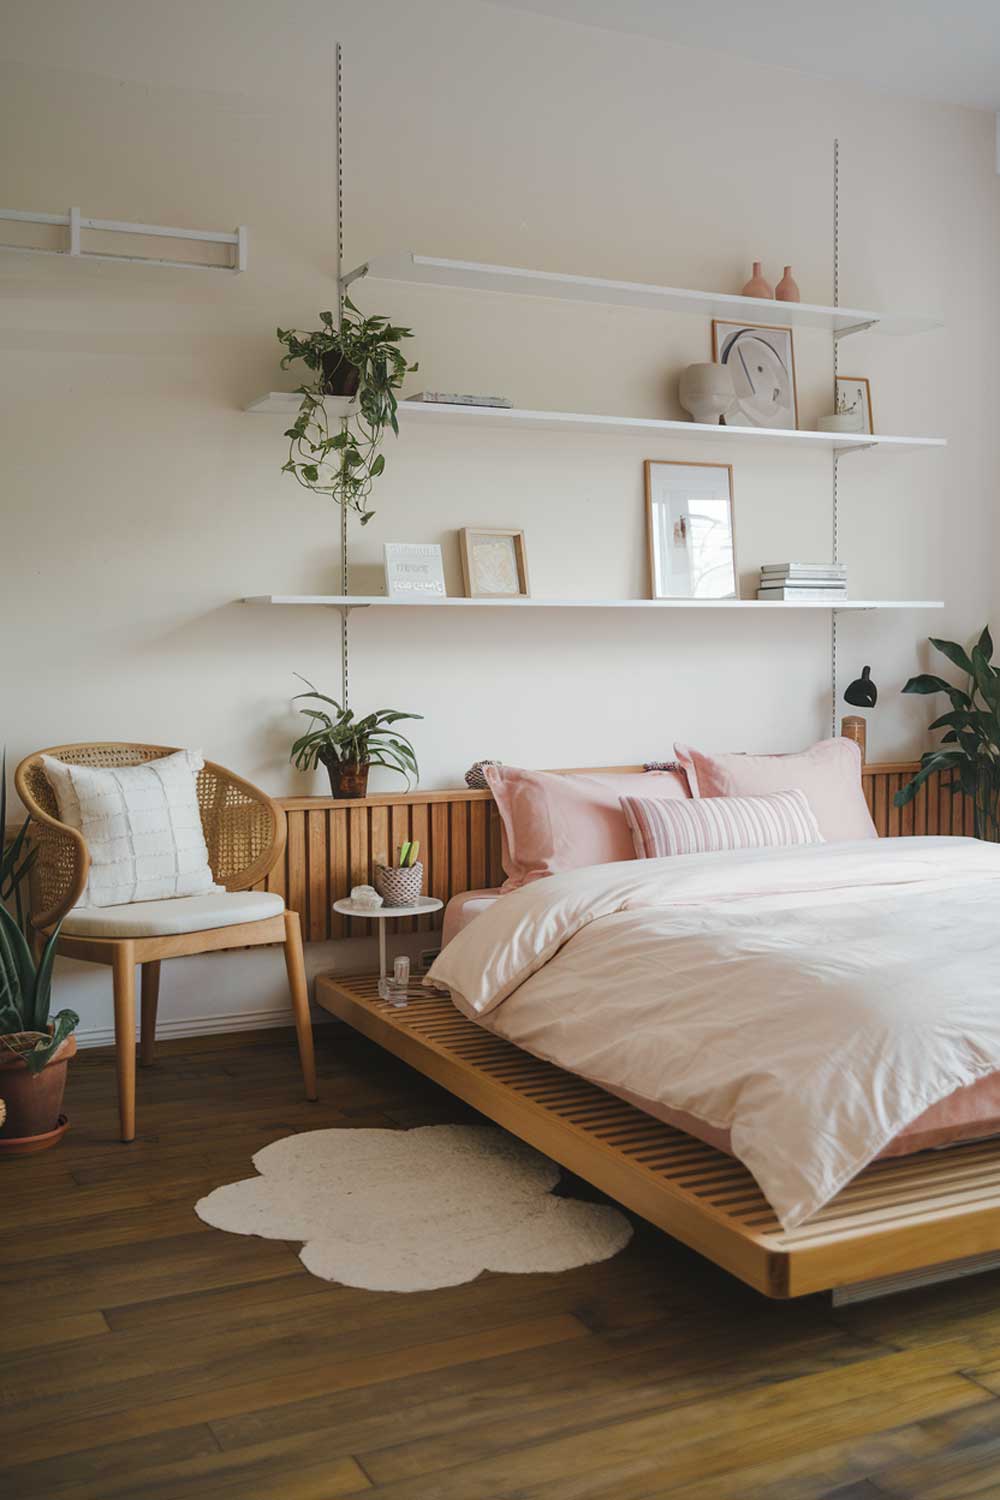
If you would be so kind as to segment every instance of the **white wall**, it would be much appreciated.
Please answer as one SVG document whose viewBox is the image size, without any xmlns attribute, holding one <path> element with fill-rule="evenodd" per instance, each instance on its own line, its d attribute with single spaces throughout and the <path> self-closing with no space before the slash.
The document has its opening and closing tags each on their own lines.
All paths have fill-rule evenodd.
<svg viewBox="0 0 1000 1500">
<path fill-rule="evenodd" d="M 276 324 L 307 326 L 334 301 L 332 48 L 345 46 L 346 264 L 392 248 L 681 285 L 738 289 L 756 257 L 775 275 L 790 261 L 807 300 L 831 299 L 831 140 L 841 137 L 842 302 L 940 313 L 946 329 L 913 341 L 861 336 L 842 346 L 842 371 L 870 375 L 879 428 L 948 436 L 945 453 L 854 456 L 842 464 L 841 545 L 855 594 L 946 598 L 944 613 L 842 617 L 841 686 L 868 660 L 883 695 L 869 735 L 876 759 L 918 750 L 928 713 L 897 694 L 930 633 L 966 637 L 988 617 L 993 599 L 998 209 L 992 116 L 881 97 L 783 71 L 463 0 L 202 0 L 155 6 L 150 0 L 38 0 L 5 10 L 0 124 L 3 194 L 11 206 L 206 227 L 250 226 L 250 271 L 241 278 L 0 254 L 0 366 L 4 734 L 10 759 L 56 741 L 122 737 L 195 745 L 277 793 L 323 789 L 287 767 L 295 670 L 339 690 L 337 616 L 241 607 L 240 595 L 336 589 L 338 515 L 283 475 L 282 420 L 243 414 L 246 402 L 278 384 Z M 401 616 L 375 612 L 352 617 L 351 693 L 359 709 L 389 704 L 425 713 L 414 734 L 426 785 L 453 785 L 477 756 L 538 765 L 629 762 L 668 754 L 675 735 L 713 748 L 794 749 L 829 730 L 829 622 L 820 616 L 743 619 L 591 612 Z M 409 430 L 389 449 L 370 527 L 352 530 L 354 588 L 374 586 L 385 539 L 441 541 L 452 592 L 461 591 L 455 528 L 476 523 L 525 527 L 536 594 L 636 595 L 645 589 L 642 459 L 721 457 L 706 440 Z M 521 405 L 677 417 L 676 373 L 711 350 L 709 323 L 630 310 L 361 284 L 359 305 L 412 323 L 421 370 L 408 388 L 504 390 Z M 829 553 L 830 459 L 733 447 L 739 558 L 746 588 L 760 561 Z M 276 1013 L 284 998 L 262 955 L 174 966 L 163 1009 L 180 1017 Z M 796 335 L 801 425 L 810 426 L 829 402 L 829 339 Z M 60 999 L 79 1000 L 89 1029 L 108 1026 L 107 976 L 66 974 Z"/>
</svg>

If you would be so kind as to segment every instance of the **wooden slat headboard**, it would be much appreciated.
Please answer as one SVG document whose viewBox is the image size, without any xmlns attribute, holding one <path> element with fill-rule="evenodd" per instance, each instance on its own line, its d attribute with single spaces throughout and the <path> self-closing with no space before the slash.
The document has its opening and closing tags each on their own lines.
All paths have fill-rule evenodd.
<svg viewBox="0 0 1000 1500">
<path fill-rule="evenodd" d="M 262 888 L 281 892 L 290 907 L 300 912 L 305 940 L 318 941 L 349 936 L 371 936 L 370 924 L 343 918 L 331 911 L 333 901 L 347 895 L 354 884 L 372 882 L 375 864 L 387 861 L 392 850 L 407 838 L 420 840 L 426 892 L 443 900 L 468 889 L 498 885 L 504 880 L 500 859 L 500 823 L 490 792 L 465 789 L 374 795 L 354 801 L 311 796 L 280 799 L 289 820 L 285 856 Z M 972 833 L 972 803 L 950 792 L 951 772 L 931 778 L 911 805 L 901 810 L 893 807 L 893 796 L 918 768 L 914 762 L 867 764 L 863 770 L 864 793 L 880 836 Z M 440 914 L 419 919 L 420 929 L 429 931 L 440 926 Z M 641 773 L 641 766 L 588 768 Z"/>
</svg>

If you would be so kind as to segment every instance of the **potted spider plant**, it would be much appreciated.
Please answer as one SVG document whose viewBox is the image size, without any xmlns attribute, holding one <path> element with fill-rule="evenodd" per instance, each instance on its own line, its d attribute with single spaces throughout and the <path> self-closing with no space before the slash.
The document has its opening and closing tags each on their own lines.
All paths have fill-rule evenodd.
<svg viewBox="0 0 1000 1500">
<path fill-rule="evenodd" d="M 920 674 L 909 679 L 901 691 L 921 695 L 947 694 L 952 708 L 934 720 L 928 728 L 945 730 L 940 746 L 922 755 L 919 772 L 894 797 L 896 807 L 907 805 L 934 772 L 952 769 L 951 794 L 964 794 L 973 799 L 975 837 L 1000 843 L 1000 667 L 993 665 L 994 644 L 987 625 L 969 652 L 957 643 L 929 637 L 931 645 L 961 670 L 966 679 L 965 687 L 958 687 L 933 674 Z"/>
<path fill-rule="evenodd" d="M 35 860 L 35 851 L 26 849 L 27 819 L 9 844 L 4 843 L 0 855 L 0 1100 L 5 1118 L 0 1123 L 0 1156 L 32 1153 L 56 1144 L 67 1127 L 61 1112 L 68 1063 L 76 1050 L 74 1031 L 80 1020 L 75 1012 L 65 1009 L 51 1016 L 51 979 L 59 928 L 47 938 L 36 960 L 27 936 L 22 886 Z M 5 839 L 6 819 L 5 757 L 0 760 L 0 829 Z"/>
<path fill-rule="evenodd" d="M 386 462 L 380 448 L 387 427 L 398 436 L 397 394 L 407 373 L 417 371 L 417 364 L 408 365 L 399 345 L 413 333 L 381 316 L 364 317 L 347 297 L 339 325 L 330 311 L 320 313 L 321 329 L 309 332 L 279 328 L 276 335 L 287 351 L 281 361 L 281 369 L 300 359 L 313 374 L 313 380 L 297 387 L 302 400 L 296 420 L 286 432 L 290 448 L 282 472 L 291 473 L 302 487 L 330 496 L 344 508 L 356 511 L 365 526 L 374 513 L 367 505 L 375 481 L 385 470 Z M 325 399 L 330 397 L 342 398 L 339 412 Z"/>
<path fill-rule="evenodd" d="M 366 796 L 369 771 L 372 766 L 381 766 L 404 775 L 408 788 L 418 782 L 419 770 L 414 750 L 408 738 L 394 727 L 400 720 L 418 720 L 424 716 L 390 709 L 377 710 L 358 719 L 353 711 L 320 692 L 307 679 L 300 677 L 309 690 L 296 695 L 293 701 L 308 700 L 313 705 L 298 710 L 311 721 L 311 728 L 293 743 L 290 758 L 299 770 L 311 770 L 321 763 L 327 769 L 333 798 L 358 798 Z M 324 704 L 335 711 L 330 714 L 319 704 Z"/>
</svg>

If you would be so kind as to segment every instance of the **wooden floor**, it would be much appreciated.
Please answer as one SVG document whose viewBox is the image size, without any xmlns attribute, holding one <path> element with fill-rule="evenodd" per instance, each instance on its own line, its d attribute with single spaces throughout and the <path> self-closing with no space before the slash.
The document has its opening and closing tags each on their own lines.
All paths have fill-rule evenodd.
<svg viewBox="0 0 1000 1500">
<path fill-rule="evenodd" d="M 86 1052 L 73 1063 L 67 1105 L 73 1127 L 58 1150 L 0 1165 L 0 1495 L 5 1500 L 329 1500 L 350 1494 L 393 1500 L 873 1500 L 888 1496 L 940 1500 L 1000 1496 L 1000 1273 L 834 1312 L 822 1298 L 772 1303 L 641 1223 L 631 1247 L 610 1262 L 556 1276 L 485 1276 L 470 1285 L 407 1296 L 363 1292 L 319 1282 L 301 1268 L 296 1246 L 226 1235 L 199 1222 L 194 1201 L 216 1185 L 248 1175 L 253 1151 L 288 1132 L 320 1127 L 401 1126 L 473 1117 L 452 1099 L 362 1039 L 334 1026 L 318 1030 L 322 1103 L 303 1103 L 291 1032 L 168 1044 L 156 1069 L 139 1074 L 138 1140 L 119 1144 L 111 1058 Z"/>
</svg>

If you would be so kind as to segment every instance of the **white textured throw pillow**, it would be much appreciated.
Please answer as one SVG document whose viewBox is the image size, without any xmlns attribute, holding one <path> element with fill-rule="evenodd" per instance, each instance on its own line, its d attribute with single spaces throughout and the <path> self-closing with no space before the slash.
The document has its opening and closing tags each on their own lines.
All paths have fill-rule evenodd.
<svg viewBox="0 0 1000 1500">
<path fill-rule="evenodd" d="M 174 897 L 199 895 L 223 889 L 213 881 L 197 800 L 196 774 L 205 765 L 201 752 L 184 750 L 137 766 L 104 768 L 68 764 L 44 755 L 41 762 L 57 801 L 61 820 L 82 832 L 93 863 L 79 906 L 100 907 Z"/>
</svg>

